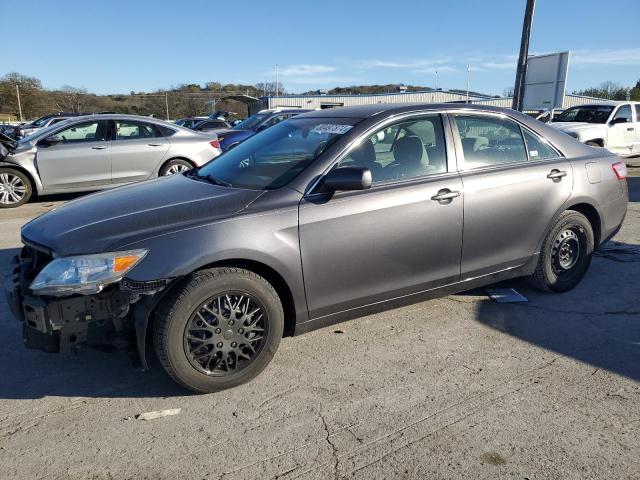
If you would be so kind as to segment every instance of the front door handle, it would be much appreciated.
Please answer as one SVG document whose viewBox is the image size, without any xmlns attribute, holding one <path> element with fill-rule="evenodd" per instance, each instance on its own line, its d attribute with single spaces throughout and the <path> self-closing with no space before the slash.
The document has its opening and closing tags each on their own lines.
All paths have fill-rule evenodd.
<svg viewBox="0 0 640 480">
<path fill-rule="evenodd" d="M 98 150 L 103 150 L 107 148 L 106 146 L 94 146 L 90 148 L 93 148 L 91 149 Z"/>
<path fill-rule="evenodd" d="M 452 199 L 457 197 L 461 195 L 461 191 L 452 191 L 449 189 L 443 189 L 439 190 L 437 194 L 431 197 L 431 200 L 436 201 L 443 203 L 450 203 Z"/>
<path fill-rule="evenodd" d="M 628 126 L 627 131 L 634 131 L 634 127 L 629 127 Z"/>
<path fill-rule="evenodd" d="M 567 172 L 555 169 L 554 168 L 547 176 L 547 178 L 552 179 L 559 179 L 563 177 L 567 176 Z"/>
<path fill-rule="evenodd" d="M 148 146 L 156 147 L 161 146 L 163 145 L 159 143 L 149 143 Z"/>
</svg>

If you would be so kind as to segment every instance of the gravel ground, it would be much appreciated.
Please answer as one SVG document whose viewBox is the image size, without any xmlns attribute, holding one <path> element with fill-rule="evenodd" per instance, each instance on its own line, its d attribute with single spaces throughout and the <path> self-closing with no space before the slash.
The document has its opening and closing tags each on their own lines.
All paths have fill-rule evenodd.
<svg viewBox="0 0 640 480">
<path fill-rule="evenodd" d="M 481 291 L 472 291 L 362 318 L 293 338 L 284 339 L 272 364 L 252 383 L 217 394 L 193 395 L 178 388 L 158 368 L 146 373 L 132 369 L 126 353 L 108 354 L 86 349 L 74 358 L 23 349 L 19 325 L 10 315 L 3 299 L 0 306 L 0 476 L 4 478 L 168 478 L 284 478 L 414 478 L 621 479 L 640 478 L 640 353 L 639 254 L 595 258 L 584 282 L 573 291 L 559 296 L 534 292 L 519 281 L 508 282 L 530 300 L 525 304 L 496 304 Z M 19 245 L 19 227 L 28 219 L 69 198 L 54 197 L 0 213 L 0 266 L 4 271 Z M 625 224 L 615 241 L 640 247 L 640 177 L 630 179 L 631 200 Z M 181 407 L 180 414 L 148 421 L 134 419 L 139 413 Z"/>
</svg>

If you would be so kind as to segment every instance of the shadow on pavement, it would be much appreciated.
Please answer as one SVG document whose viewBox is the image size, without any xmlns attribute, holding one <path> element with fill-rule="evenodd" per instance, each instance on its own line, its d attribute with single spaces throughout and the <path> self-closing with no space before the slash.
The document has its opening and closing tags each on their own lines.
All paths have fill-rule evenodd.
<svg viewBox="0 0 640 480">
<path fill-rule="evenodd" d="M 507 282 L 508 286 L 515 288 L 529 299 L 529 303 L 498 304 L 488 299 L 480 302 L 477 307 L 476 320 L 485 325 L 526 342 L 593 366 L 594 370 L 603 369 L 640 382 L 640 306 L 637 301 L 637 280 L 640 274 L 640 253 L 632 254 L 594 258 L 589 271 L 582 283 L 572 291 L 561 294 L 542 293 L 532 289 L 522 280 Z M 640 252 L 638 244 L 627 246 Z M 618 244 L 622 249 L 627 244 Z"/>
</svg>

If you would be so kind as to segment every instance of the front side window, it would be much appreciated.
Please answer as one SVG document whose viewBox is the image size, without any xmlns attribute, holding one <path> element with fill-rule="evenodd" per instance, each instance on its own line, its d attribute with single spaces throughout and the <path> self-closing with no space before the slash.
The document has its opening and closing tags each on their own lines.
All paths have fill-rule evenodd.
<svg viewBox="0 0 640 480">
<path fill-rule="evenodd" d="M 629 123 L 633 122 L 631 106 L 627 104 L 620 106 L 614 116 L 613 119 L 617 119 L 621 118 L 625 119 Z"/>
<path fill-rule="evenodd" d="M 487 116 L 455 115 L 455 120 L 461 140 L 464 157 L 465 169 L 472 169 L 490 166 L 496 166 L 513 163 L 526 162 L 528 158 L 520 128 L 516 123 L 503 118 Z"/>
<path fill-rule="evenodd" d="M 640 123 L 640 104 L 635 104 L 636 122 Z"/>
<path fill-rule="evenodd" d="M 362 141 L 339 162 L 338 166 L 358 166 L 367 168 L 371 171 L 374 184 L 401 179 L 447 172 L 445 139 L 440 115 L 432 115 L 427 117 L 413 118 L 381 129 Z"/>
<path fill-rule="evenodd" d="M 159 136 L 158 131 L 152 125 L 141 122 L 115 120 L 115 132 L 116 130 L 115 140 L 125 140 L 138 139 L 153 138 Z"/>
<path fill-rule="evenodd" d="M 279 188 L 287 184 L 311 164 L 324 151 L 333 143 L 350 130 L 361 120 L 346 118 L 326 118 L 302 118 L 285 121 L 249 138 L 232 149 L 225 152 L 214 160 L 195 170 L 192 174 L 212 182 L 233 187 L 263 190 Z"/>
<path fill-rule="evenodd" d="M 550 159 L 559 157 L 558 153 L 544 140 L 538 137 L 525 129 L 523 131 L 529 157 L 530 161 L 539 160 Z"/>
<path fill-rule="evenodd" d="M 105 141 L 107 132 L 107 121 L 90 121 L 87 122 L 76 124 L 60 131 L 56 135 L 61 139 L 63 143 L 76 143 L 100 141 Z"/>
</svg>

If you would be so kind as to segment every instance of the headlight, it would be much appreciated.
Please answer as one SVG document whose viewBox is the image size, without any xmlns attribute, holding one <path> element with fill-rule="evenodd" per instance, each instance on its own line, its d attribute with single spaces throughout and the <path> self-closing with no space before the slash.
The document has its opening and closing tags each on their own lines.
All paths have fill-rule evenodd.
<svg viewBox="0 0 640 480">
<path fill-rule="evenodd" d="M 50 262 L 37 276 L 31 284 L 29 288 L 35 293 L 42 295 L 60 296 L 74 294 L 88 295 L 98 293 L 107 285 L 120 281 L 128 271 L 132 269 L 149 251 L 145 249 L 127 251 L 57 258 Z"/>
</svg>

